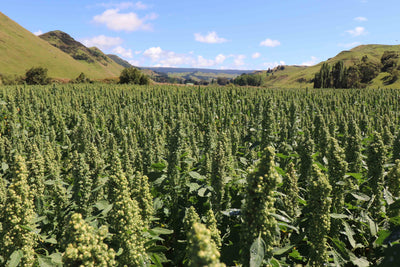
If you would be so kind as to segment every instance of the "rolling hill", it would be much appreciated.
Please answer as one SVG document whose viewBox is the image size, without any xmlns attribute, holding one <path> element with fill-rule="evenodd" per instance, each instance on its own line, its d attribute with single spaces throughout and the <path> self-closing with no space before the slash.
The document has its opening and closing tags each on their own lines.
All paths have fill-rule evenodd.
<svg viewBox="0 0 400 267">
<path fill-rule="evenodd" d="M 349 50 L 343 51 L 334 57 L 313 66 L 308 67 L 304 66 L 278 66 L 270 72 L 265 71 L 259 72 L 255 75 L 262 75 L 264 81 L 263 85 L 267 87 L 286 88 L 312 88 L 313 84 L 312 80 L 314 76 L 320 69 L 323 63 L 327 63 L 332 65 L 341 60 L 345 63 L 343 64 L 348 67 L 361 60 L 364 55 L 368 56 L 369 60 L 375 63 L 379 63 L 382 55 L 386 51 L 394 51 L 400 54 L 400 45 L 384 45 L 372 44 L 370 45 L 361 45 Z M 384 85 L 384 77 L 390 74 L 382 72 L 366 86 L 372 88 L 400 88 L 400 80 L 390 85 Z"/>
<path fill-rule="evenodd" d="M 55 46 L 33 34 L 0 12 L 0 74 L 5 75 L 24 75 L 27 70 L 33 67 L 44 67 L 48 69 L 48 75 L 53 78 L 64 79 L 74 79 L 82 72 L 92 79 L 100 79 L 119 76 L 120 72 L 124 67 L 116 64 L 109 58 L 110 62 L 104 60 L 102 65 L 99 60 L 99 62 L 90 63 L 85 61 L 75 59 Z M 93 54 L 97 54 L 105 55 L 97 49 L 91 49 Z"/>
</svg>

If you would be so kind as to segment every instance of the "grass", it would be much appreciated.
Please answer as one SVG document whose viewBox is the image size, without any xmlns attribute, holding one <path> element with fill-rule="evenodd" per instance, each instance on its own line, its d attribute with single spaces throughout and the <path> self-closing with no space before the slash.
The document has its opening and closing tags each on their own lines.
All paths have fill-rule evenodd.
<svg viewBox="0 0 400 267">
<path fill-rule="evenodd" d="M 54 47 L 47 42 L 36 36 L 0 12 L 0 55 L 0 73 L 7 75 L 24 75 L 26 71 L 32 67 L 37 67 L 39 66 L 47 68 L 49 76 L 53 78 L 63 78 L 74 79 L 83 71 L 90 79 L 99 79 L 119 76 L 122 67 L 119 67 L 111 63 L 102 67 L 95 64 L 90 65 L 74 59 L 69 55 Z"/>
</svg>

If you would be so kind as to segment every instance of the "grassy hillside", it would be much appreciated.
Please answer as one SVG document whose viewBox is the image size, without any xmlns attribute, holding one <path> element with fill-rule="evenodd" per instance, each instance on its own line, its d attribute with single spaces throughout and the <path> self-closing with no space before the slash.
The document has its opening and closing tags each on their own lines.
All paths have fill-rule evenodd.
<svg viewBox="0 0 400 267">
<path fill-rule="evenodd" d="M 323 63 L 326 62 L 331 65 L 341 60 L 342 60 L 347 67 L 361 60 L 364 55 L 367 55 L 370 60 L 374 62 L 380 62 L 380 59 L 384 51 L 391 51 L 400 52 L 400 45 L 378 45 L 375 44 L 371 45 L 361 45 L 349 50 L 341 52 L 336 56 L 318 64 L 310 67 L 300 66 L 286 66 L 282 69 L 279 67 L 275 68 L 271 74 L 264 71 L 259 73 L 258 75 L 262 75 L 264 80 L 264 85 L 268 87 L 291 88 L 312 88 L 313 86 L 312 80 L 314 77 L 315 73 L 319 71 Z M 375 88 L 381 87 L 392 88 L 400 88 L 400 80 L 388 86 L 383 84 L 383 78 L 389 74 L 387 73 L 380 73 L 376 78 L 372 80 L 368 87 Z"/>
<path fill-rule="evenodd" d="M 133 65 L 132 65 L 127 61 L 123 59 L 116 55 L 112 54 L 107 54 L 107 56 L 113 60 L 113 61 L 122 66 L 125 68 L 133 67 Z"/>
<path fill-rule="evenodd" d="M 118 76 L 120 71 L 115 67 L 111 71 L 105 66 L 93 66 L 93 64 L 86 63 L 76 60 L 69 55 L 33 34 L 0 12 L 0 74 L 7 75 L 24 75 L 29 68 L 39 66 L 47 68 L 49 76 L 55 78 L 74 79 L 83 71 L 90 79 L 97 79 Z"/>
<path fill-rule="evenodd" d="M 99 49 L 95 47 L 89 48 L 85 46 L 79 42 L 73 39 L 71 36 L 64 32 L 56 30 L 58 31 L 53 31 L 40 35 L 39 37 L 66 53 L 76 60 L 94 70 L 100 72 L 104 72 L 108 76 L 112 77 L 114 76 L 118 76 L 123 68 L 120 64 L 117 63 L 106 55 Z"/>
</svg>

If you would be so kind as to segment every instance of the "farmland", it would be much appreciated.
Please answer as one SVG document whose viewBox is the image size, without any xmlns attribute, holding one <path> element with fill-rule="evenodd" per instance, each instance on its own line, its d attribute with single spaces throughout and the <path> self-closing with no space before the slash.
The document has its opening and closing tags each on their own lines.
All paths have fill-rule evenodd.
<svg viewBox="0 0 400 267">
<path fill-rule="evenodd" d="M 276 89 L 236 87 L 199 87 L 83 84 L 78 85 L 20 86 L 1 86 L 0 92 L 0 265 L 15 266 L 211 266 L 294 266 L 367 266 L 371 265 L 392 266 L 399 248 L 400 206 L 400 91 L 393 89 Z"/>
</svg>

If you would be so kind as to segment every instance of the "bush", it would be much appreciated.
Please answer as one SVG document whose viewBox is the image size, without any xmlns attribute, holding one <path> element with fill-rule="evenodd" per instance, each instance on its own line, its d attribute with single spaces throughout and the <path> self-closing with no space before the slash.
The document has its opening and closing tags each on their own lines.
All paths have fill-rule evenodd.
<svg viewBox="0 0 400 267">
<path fill-rule="evenodd" d="M 50 78 L 48 78 L 47 71 L 48 71 L 47 68 L 39 67 L 33 67 L 27 71 L 26 74 L 25 82 L 28 84 L 33 85 L 39 84 L 42 85 L 49 84 L 50 82 Z"/>
<path fill-rule="evenodd" d="M 130 67 L 131 68 L 126 68 L 122 71 L 120 76 L 119 79 L 120 80 L 119 83 L 124 84 L 134 84 L 145 85 L 149 84 L 150 80 L 149 79 L 146 75 L 142 73 L 136 68 Z"/>
</svg>

